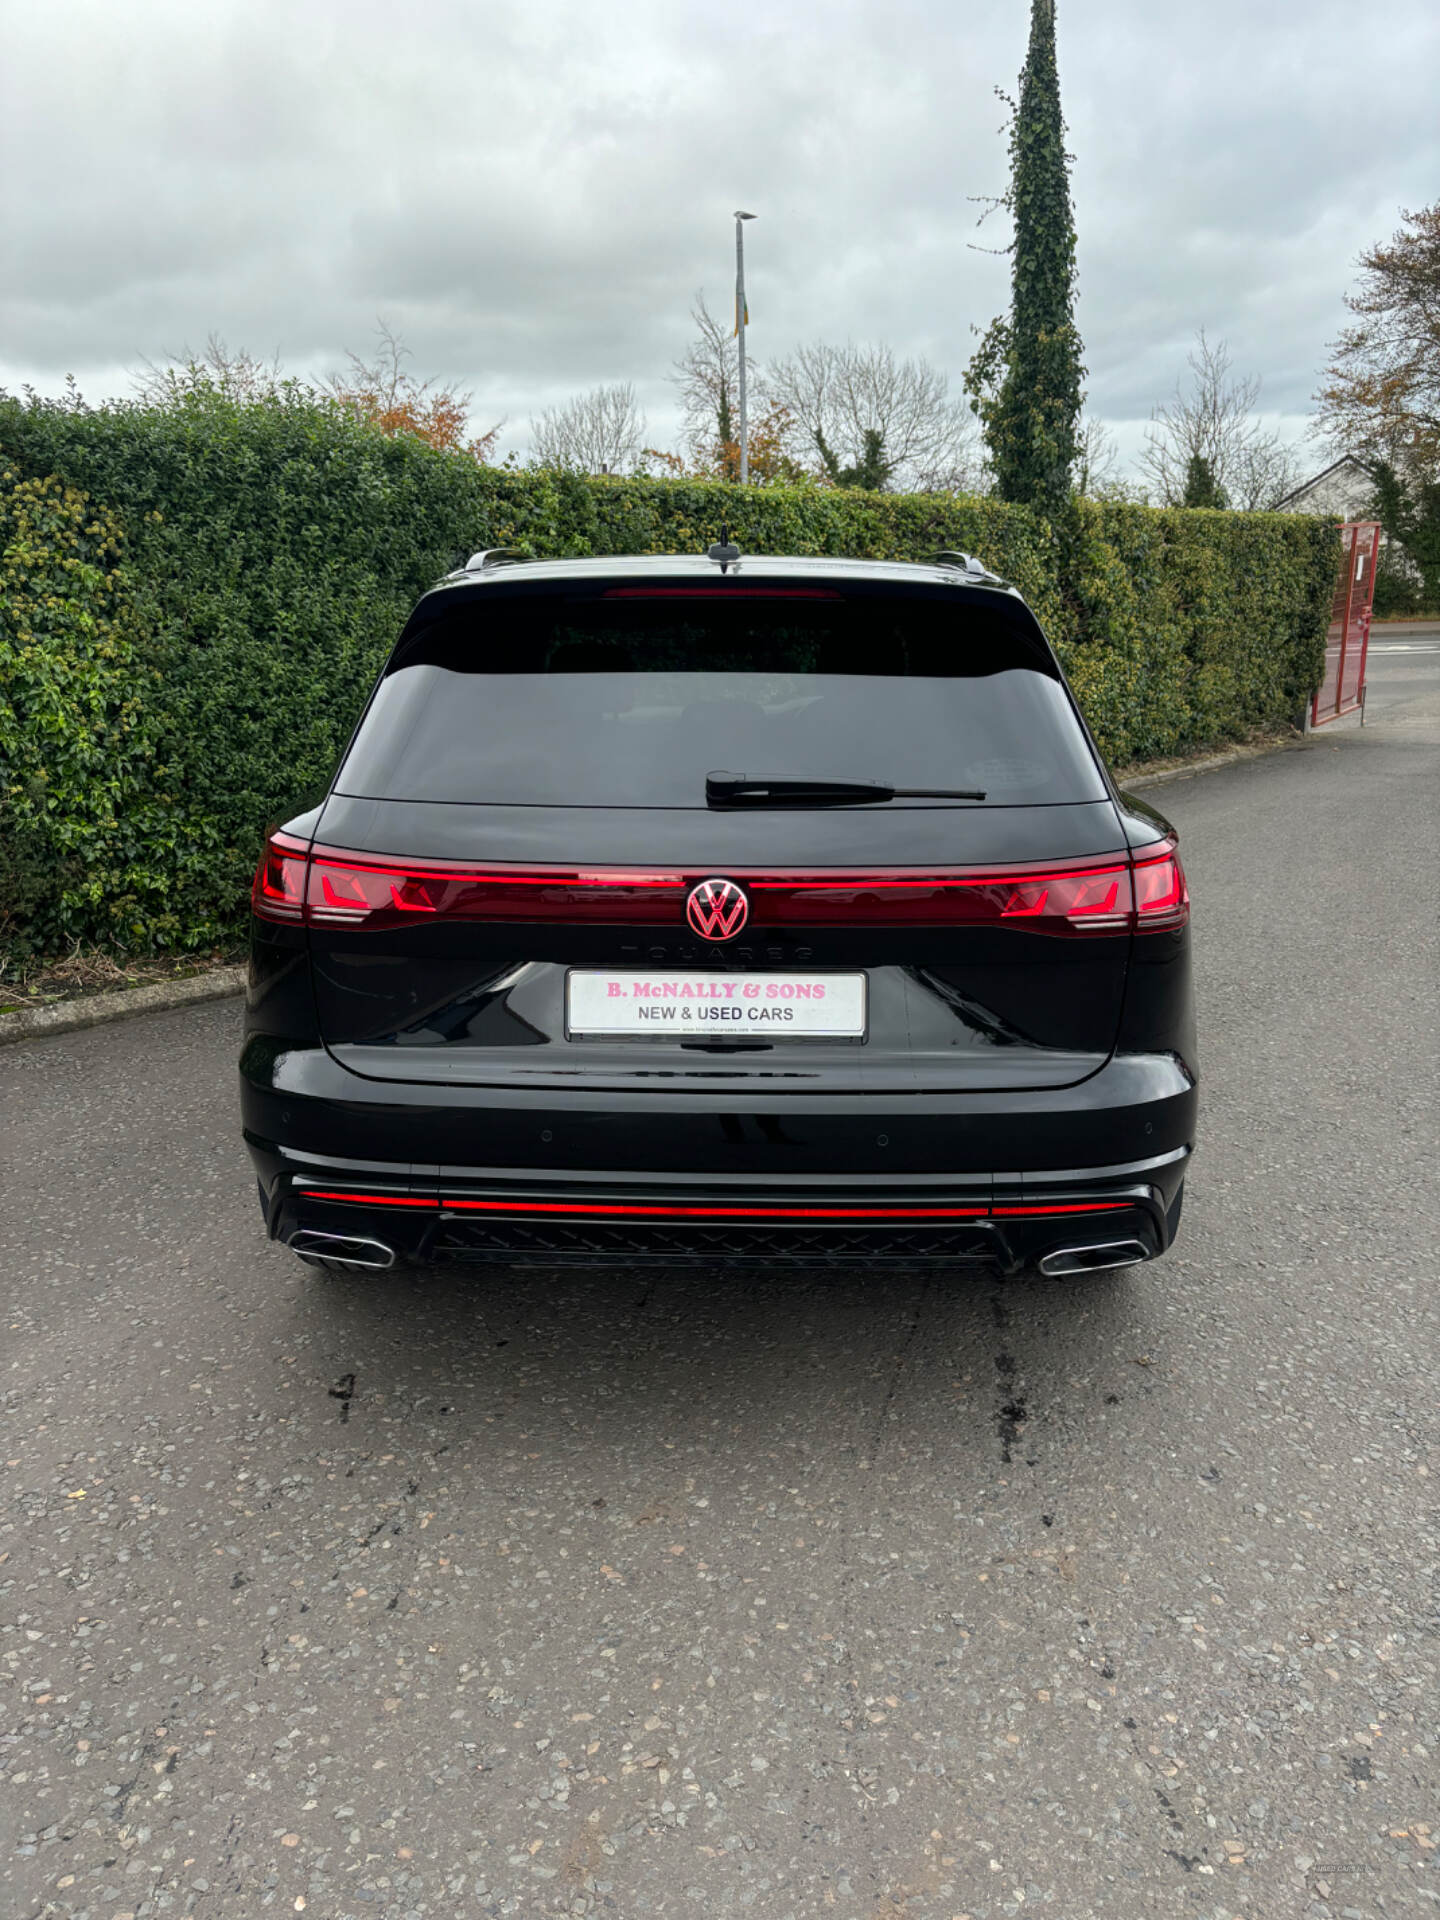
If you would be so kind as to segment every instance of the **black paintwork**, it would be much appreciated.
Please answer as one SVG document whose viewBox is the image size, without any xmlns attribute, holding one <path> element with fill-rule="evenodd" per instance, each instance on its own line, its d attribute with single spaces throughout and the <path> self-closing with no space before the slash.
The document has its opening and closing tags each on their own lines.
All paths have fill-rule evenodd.
<svg viewBox="0 0 1440 1920">
<path fill-rule="evenodd" d="M 317 1171 L 422 1192 L 617 1197 L 772 1193 L 800 1205 L 817 1193 L 880 1194 L 895 1202 L 1133 1193 L 1157 1250 L 1164 1249 L 1195 1131 L 1196 1065 L 1188 930 L 1068 938 L 1004 929 L 772 928 L 753 922 L 733 945 L 708 947 L 685 928 L 439 924 L 386 932 L 291 927 L 256 920 L 241 1076 L 245 1135 L 261 1177 L 271 1231 L 287 1239 L 298 1225 L 373 1234 L 410 1251 L 433 1246 L 434 1226 L 392 1213 L 377 1230 L 375 1214 L 297 1199 L 293 1179 Z M 672 868 L 694 876 L 756 869 L 994 864 L 1105 855 L 1152 844 L 1171 829 L 1146 801 L 1117 792 L 1101 768 L 1106 800 L 1053 806 L 918 806 L 763 813 L 673 809 L 524 808 L 331 797 L 287 830 L 331 847 L 391 855 Z M 864 1043 L 815 1041 L 742 1051 L 565 1038 L 564 970 L 586 962 L 723 968 L 864 968 L 870 976 L 870 1028 Z M 957 1233 L 954 1255 L 985 1253 L 1005 1267 L 1084 1236 L 1053 1223 Z M 449 581 L 423 600 L 398 647 L 457 596 L 478 600 L 507 578 L 525 592 L 572 576 L 556 564 Z M 845 563 L 747 562 L 746 577 L 890 580 L 898 591 L 930 570 Z M 574 562 L 590 578 L 657 578 L 704 562 Z M 1102 1216 L 1089 1237 L 1108 1238 L 1118 1216 Z M 957 585 L 957 597 L 997 591 Z"/>
</svg>

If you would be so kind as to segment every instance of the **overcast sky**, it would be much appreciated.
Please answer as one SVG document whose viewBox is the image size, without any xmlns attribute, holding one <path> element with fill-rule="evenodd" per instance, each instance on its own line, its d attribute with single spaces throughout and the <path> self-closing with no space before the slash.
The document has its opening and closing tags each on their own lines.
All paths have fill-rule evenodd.
<svg viewBox="0 0 1440 1920">
<path fill-rule="evenodd" d="M 884 0 L 532 0 L 499 8 L 488 0 L 0 0 L 0 385 L 55 391 L 70 371 L 90 398 L 125 392 L 138 361 L 201 346 L 210 331 L 308 374 L 334 369 L 386 319 L 413 349 L 413 367 L 473 391 L 476 426 L 506 417 L 505 445 L 523 449 L 534 412 L 596 383 L 634 382 L 658 445 L 674 441 L 675 411 L 665 372 L 688 338 L 688 305 L 699 286 L 723 312 L 733 283 L 733 208 L 762 216 L 746 231 L 752 354 L 762 360 L 809 339 L 880 341 L 933 359 L 958 383 L 980 328 L 1008 301 L 1008 262 L 973 248 L 1006 237 L 995 219 L 977 234 L 973 198 L 1003 191 L 1006 159 L 997 84 L 1013 91 L 1028 35 L 1028 1 Z M 1132 451 L 1201 324 L 1264 382 L 1262 404 L 1299 433 L 1359 250 L 1440 194 L 1440 7 L 1435 1 L 1215 0 L 1196 8 L 1138 0 L 1058 0 L 1060 73 L 1071 146 L 1089 402 Z"/>
</svg>

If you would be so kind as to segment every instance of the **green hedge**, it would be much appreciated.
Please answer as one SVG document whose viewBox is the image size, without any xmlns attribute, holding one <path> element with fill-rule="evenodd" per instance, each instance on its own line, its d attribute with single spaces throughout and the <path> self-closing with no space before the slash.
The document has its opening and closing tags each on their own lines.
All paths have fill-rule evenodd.
<svg viewBox="0 0 1440 1920">
<path fill-rule="evenodd" d="M 1053 638 L 1104 749 L 1115 762 L 1187 750 L 1288 720 L 1318 675 L 1338 547 L 1334 529 L 1312 519 L 1081 504 L 1059 532 L 1028 511 L 991 500 L 582 477 L 491 469 L 365 428 L 301 387 L 244 406 L 205 392 L 163 409 L 0 399 L 0 510 L 5 566 L 0 602 L 0 949 L 49 951 L 76 937 L 133 949 L 200 946 L 234 937 L 262 830 L 320 794 L 376 671 L 415 598 L 460 556 L 479 546 L 510 546 L 535 556 L 698 551 L 726 525 L 748 551 L 923 559 L 944 546 L 976 552 L 1020 587 Z"/>
<path fill-rule="evenodd" d="M 0 955 L 54 951 L 70 930 L 84 928 L 120 947 L 139 937 L 160 941 L 175 931 L 168 903 L 178 811 L 173 780 L 157 749 L 163 729 L 161 686 L 135 606 L 132 575 L 122 563 L 123 532 L 114 513 L 93 509 L 83 493 L 53 477 L 29 480 L 0 460 Z"/>
</svg>

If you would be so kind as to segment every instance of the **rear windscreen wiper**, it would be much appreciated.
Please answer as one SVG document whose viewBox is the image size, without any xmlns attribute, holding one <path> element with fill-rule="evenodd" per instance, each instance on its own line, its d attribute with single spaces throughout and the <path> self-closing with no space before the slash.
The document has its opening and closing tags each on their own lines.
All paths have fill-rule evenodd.
<svg viewBox="0 0 1440 1920">
<path fill-rule="evenodd" d="M 913 789 L 868 782 L 794 778 L 756 778 L 721 770 L 706 774 L 706 799 L 709 806 L 816 806 L 884 803 L 897 799 L 936 799 L 981 802 L 986 798 L 985 790 Z"/>
</svg>

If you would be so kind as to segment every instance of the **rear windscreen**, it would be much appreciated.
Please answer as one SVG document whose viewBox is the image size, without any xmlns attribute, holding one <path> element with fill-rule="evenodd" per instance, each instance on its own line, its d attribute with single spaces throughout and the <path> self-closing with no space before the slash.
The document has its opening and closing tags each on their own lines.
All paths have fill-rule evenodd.
<svg viewBox="0 0 1440 1920">
<path fill-rule="evenodd" d="M 664 596 L 623 590 L 609 598 L 498 597 L 468 604 L 407 638 L 387 669 L 337 781 L 337 791 L 354 796 L 490 804 L 703 808 L 706 773 L 721 770 L 752 778 L 869 781 L 895 786 L 982 788 L 991 804 L 1063 803 L 1101 799 L 1105 791 L 1085 738 L 1038 633 L 1009 612 L 954 599 L 706 594 Z"/>
</svg>

